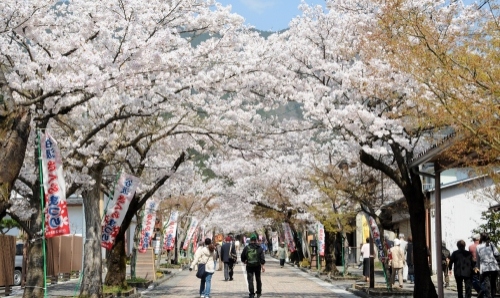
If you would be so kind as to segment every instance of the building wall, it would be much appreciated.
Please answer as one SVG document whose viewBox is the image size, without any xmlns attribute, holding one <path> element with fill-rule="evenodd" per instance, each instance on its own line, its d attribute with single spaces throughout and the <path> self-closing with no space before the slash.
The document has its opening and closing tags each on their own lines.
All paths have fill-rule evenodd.
<svg viewBox="0 0 500 298">
<path fill-rule="evenodd" d="M 481 195 L 485 189 L 492 187 L 492 182 L 488 179 L 480 179 L 485 183 L 478 184 L 472 182 L 456 183 L 449 186 L 443 185 L 441 191 L 441 212 L 442 238 L 450 252 L 457 250 L 456 244 L 458 240 L 464 240 L 468 246 L 471 242 L 472 230 L 476 228 L 484 222 L 480 218 L 482 212 L 488 210 L 489 206 L 497 203 Z M 441 254 L 436 252 L 435 231 L 435 213 L 434 208 L 435 196 L 434 191 L 431 194 L 431 202 L 432 206 L 431 213 L 431 232 L 432 268 L 436 268 L 438 262 L 440 262 Z"/>
</svg>

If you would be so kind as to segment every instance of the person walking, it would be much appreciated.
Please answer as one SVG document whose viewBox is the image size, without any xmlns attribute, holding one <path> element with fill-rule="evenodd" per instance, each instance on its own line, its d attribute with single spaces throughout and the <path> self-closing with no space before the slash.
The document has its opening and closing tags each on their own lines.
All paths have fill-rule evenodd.
<svg viewBox="0 0 500 298">
<path fill-rule="evenodd" d="M 277 254 L 277 255 L 280 261 L 280 265 L 282 269 L 284 266 L 287 253 L 287 251 L 285 247 L 285 243 L 283 241 L 278 249 Z"/>
<path fill-rule="evenodd" d="M 368 282 L 369 282 L 370 272 L 370 246 L 369 242 L 370 238 L 366 238 L 366 241 L 361 248 L 361 253 L 363 257 L 363 276 L 365 277 L 365 281 Z"/>
<path fill-rule="evenodd" d="M 455 276 L 457 286 L 458 298 L 464 298 L 463 293 L 463 284 L 465 284 L 465 298 L 471 298 L 472 292 L 472 283 L 471 279 L 472 273 L 472 266 L 473 262 L 472 259 L 472 255 L 469 251 L 465 250 L 465 241 L 459 240 L 457 243 L 458 250 L 454 251 L 451 255 L 448 267 L 451 276 L 452 272 L 451 270 L 453 266 L 453 273 Z"/>
<path fill-rule="evenodd" d="M 468 249 L 471 254 L 472 254 L 473 268 L 477 268 L 476 261 L 477 263 L 477 247 L 479 244 L 480 236 L 479 234 L 475 234 L 471 237 L 473 241 L 474 242 L 470 244 Z M 478 294 L 481 292 L 480 277 L 479 270 L 473 270 L 472 275 L 472 285 L 475 290 Z"/>
<path fill-rule="evenodd" d="M 414 272 L 413 251 L 413 247 L 412 236 L 408 236 L 408 241 L 406 251 L 406 261 L 408 269 L 408 280 L 410 283 L 414 283 L 415 279 Z"/>
<path fill-rule="evenodd" d="M 399 287 L 403 289 L 403 269 L 405 262 L 406 264 L 404 253 L 401 249 L 400 246 L 400 240 L 395 238 L 394 243 L 394 247 L 391 248 L 392 260 L 392 265 L 391 280 L 391 284 L 394 288 L 395 284 L 395 275 L 398 274 L 398 279 Z"/>
<path fill-rule="evenodd" d="M 246 266 L 246 270 L 249 293 L 249 298 L 254 298 L 256 294 L 257 298 L 261 297 L 262 292 L 261 271 L 265 273 L 265 256 L 261 246 L 257 244 L 257 237 L 254 233 L 250 237 L 250 241 L 249 245 L 244 248 L 241 254 L 241 260 Z M 253 278 L 255 274 L 257 290 L 254 290 Z"/>
<path fill-rule="evenodd" d="M 206 238 L 204 243 L 205 245 L 204 247 L 197 249 L 192 263 L 189 269 L 191 272 L 195 266 L 199 264 L 205 264 L 205 272 L 201 279 L 200 283 L 199 294 L 201 298 L 209 298 L 211 290 L 211 283 L 212 277 L 215 271 L 215 261 L 216 257 L 215 252 L 215 246 L 211 242 L 211 238 Z"/>
<path fill-rule="evenodd" d="M 231 257 L 231 253 L 235 255 L 236 255 L 236 249 L 230 236 L 225 237 L 225 243 L 222 245 L 221 250 L 221 257 L 224 264 L 224 275 L 225 281 L 233 281 L 233 277 L 234 271 L 233 271 L 235 260 Z"/>
<path fill-rule="evenodd" d="M 446 244 L 443 240 L 442 245 L 442 270 L 444 277 L 445 285 L 443 286 L 448 287 L 449 285 L 449 273 L 448 266 L 450 259 L 449 260 L 450 255 L 450 251 L 446 248 Z"/>
<path fill-rule="evenodd" d="M 403 252 L 405 257 L 405 261 L 407 258 L 407 243 L 408 243 L 405 239 L 405 237 L 403 233 L 401 233 L 399 234 L 400 244 L 400 248 Z M 406 261 L 405 264 L 403 268 L 403 282 L 406 282 L 408 278 L 408 266 Z"/>
<path fill-rule="evenodd" d="M 500 255 L 499 251 L 497 250 L 496 246 L 491 243 L 489 235 L 482 233 L 480 237 L 479 245 L 477 246 L 476 255 L 477 259 L 476 266 L 480 273 L 480 281 L 482 288 L 482 292 L 479 297 L 491 298 L 496 296 L 496 282 L 498 274 L 498 270 L 500 269 L 495 257 Z"/>
</svg>

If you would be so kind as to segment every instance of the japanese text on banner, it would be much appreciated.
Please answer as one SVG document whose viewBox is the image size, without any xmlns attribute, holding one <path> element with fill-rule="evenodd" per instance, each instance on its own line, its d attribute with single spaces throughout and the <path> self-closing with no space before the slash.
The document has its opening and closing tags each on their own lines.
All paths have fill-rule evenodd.
<svg viewBox="0 0 500 298">
<path fill-rule="evenodd" d="M 318 251 L 320 256 L 324 256 L 325 250 L 325 233 L 324 226 L 320 223 L 318 223 L 318 244 L 317 242 L 318 247 Z"/>
<path fill-rule="evenodd" d="M 193 216 L 191 223 L 186 239 L 185 238 L 183 249 L 186 250 L 188 249 L 189 244 L 198 224 L 198 220 L 194 217 Z"/>
<path fill-rule="evenodd" d="M 288 248 L 290 252 L 295 252 L 296 250 L 295 244 L 293 239 L 293 235 L 290 227 L 288 223 L 284 223 L 282 224 L 285 235 L 286 243 L 287 241 Z"/>
<path fill-rule="evenodd" d="M 150 246 L 153 235 L 156 218 L 156 211 L 158 207 L 158 202 L 154 198 L 150 198 L 146 203 L 145 209 L 142 222 L 141 229 L 140 239 L 138 251 L 141 253 L 145 253 Z"/>
<path fill-rule="evenodd" d="M 45 200 L 45 237 L 49 238 L 57 236 L 69 234 L 70 232 L 65 189 L 65 182 L 63 174 L 62 160 L 57 143 L 47 132 L 41 138 L 42 165 L 43 181 Z"/>
<path fill-rule="evenodd" d="M 175 246 L 176 237 L 176 233 L 178 221 L 178 217 L 179 213 L 178 211 L 173 211 L 170 216 L 169 221 L 165 229 L 164 242 L 164 250 L 171 251 L 169 250 L 174 250 Z"/>
<path fill-rule="evenodd" d="M 119 178 L 114 191 L 113 204 L 107 211 L 102 224 L 102 231 L 101 246 L 109 250 L 111 249 L 114 243 L 116 235 L 118 234 L 119 230 L 129 206 L 140 180 L 134 176 L 122 173 Z"/>
</svg>

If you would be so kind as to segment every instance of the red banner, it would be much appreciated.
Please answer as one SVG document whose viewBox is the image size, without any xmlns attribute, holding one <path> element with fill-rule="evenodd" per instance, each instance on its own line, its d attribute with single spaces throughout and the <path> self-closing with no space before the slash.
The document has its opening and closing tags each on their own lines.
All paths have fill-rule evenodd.
<svg viewBox="0 0 500 298">
<path fill-rule="evenodd" d="M 156 218 L 156 212 L 159 204 L 154 198 L 150 198 L 146 203 L 145 209 L 144 213 L 141 227 L 141 231 L 138 250 L 141 253 L 145 253 L 150 246 L 153 235 Z"/>
<path fill-rule="evenodd" d="M 296 250 L 295 244 L 293 238 L 292 232 L 290 227 L 288 223 L 282 223 L 283 228 L 285 236 L 286 241 L 290 252 L 295 252 Z"/>
<path fill-rule="evenodd" d="M 45 237 L 50 238 L 62 235 L 70 234 L 69 221 L 67 207 L 65 188 L 65 183 L 63 173 L 62 160 L 57 143 L 47 132 L 41 138 L 42 167 L 44 192 L 45 196 Z"/>
</svg>

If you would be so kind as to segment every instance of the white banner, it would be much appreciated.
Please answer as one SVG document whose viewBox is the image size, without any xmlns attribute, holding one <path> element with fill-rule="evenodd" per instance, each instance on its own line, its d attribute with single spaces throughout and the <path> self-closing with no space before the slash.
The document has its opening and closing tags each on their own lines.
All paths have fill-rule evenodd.
<svg viewBox="0 0 500 298">
<path fill-rule="evenodd" d="M 295 244 L 293 239 L 293 235 L 290 227 L 288 223 L 284 223 L 282 224 L 285 235 L 285 237 L 289 251 L 291 252 L 295 252 L 296 250 Z"/>
<path fill-rule="evenodd" d="M 186 250 L 188 249 L 189 243 L 195 231 L 198 224 L 198 220 L 194 217 L 192 217 L 192 220 L 185 240 L 184 243 L 183 249 Z"/>
<path fill-rule="evenodd" d="M 178 218 L 179 212 L 175 211 L 171 213 L 169 220 L 165 228 L 164 237 L 164 244 L 163 249 L 168 251 L 176 249 L 175 248 L 176 234 L 178 222 Z"/>
<path fill-rule="evenodd" d="M 118 234 L 122 222 L 128 209 L 130 203 L 135 193 L 137 187 L 140 181 L 137 177 L 132 176 L 122 172 L 117 182 L 115 187 L 112 205 L 107 211 L 102 223 L 102 233 L 101 246 L 109 250 L 111 249 L 114 243 L 116 235 Z"/>
<path fill-rule="evenodd" d="M 320 223 L 318 223 L 318 237 L 317 246 L 318 252 L 320 256 L 324 256 L 325 252 L 325 233 L 324 226 Z"/>
<path fill-rule="evenodd" d="M 62 235 L 70 234 L 69 221 L 66 201 L 65 182 L 63 173 L 62 160 L 60 152 L 56 141 L 46 132 L 41 138 L 42 171 L 43 175 L 43 185 L 45 197 L 45 237 L 49 238 Z"/>
<path fill-rule="evenodd" d="M 138 251 L 141 253 L 145 253 L 150 246 L 150 243 L 152 239 L 153 235 L 156 218 L 156 212 L 159 204 L 154 198 L 150 198 L 146 203 L 141 226 L 141 231 Z"/>
<path fill-rule="evenodd" d="M 271 233 L 272 237 L 271 235 L 272 241 L 272 245 L 273 251 L 277 251 L 279 247 L 279 243 L 278 234 L 277 232 L 273 232 Z"/>
</svg>

